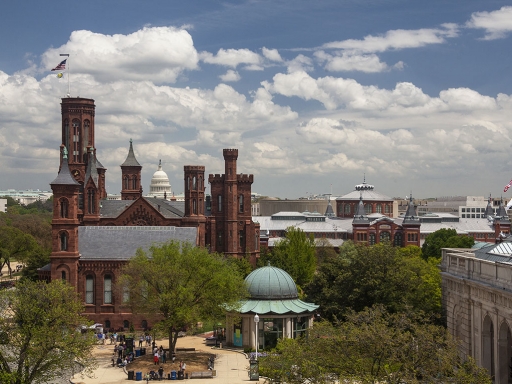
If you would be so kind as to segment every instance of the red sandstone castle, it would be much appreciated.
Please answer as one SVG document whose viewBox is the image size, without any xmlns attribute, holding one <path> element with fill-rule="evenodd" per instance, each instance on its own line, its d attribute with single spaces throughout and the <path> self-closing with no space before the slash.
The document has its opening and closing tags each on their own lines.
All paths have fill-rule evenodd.
<svg viewBox="0 0 512 384">
<path fill-rule="evenodd" d="M 142 196 L 141 175 L 142 168 L 135 156 L 131 139 L 127 158 L 122 165 L 121 200 L 106 200 L 106 170 L 96 157 L 95 134 L 95 100 L 82 98 L 64 98 L 61 103 L 62 119 L 62 142 L 58 177 L 50 183 L 54 194 L 54 206 L 52 224 L 53 245 L 50 264 L 40 269 L 40 277 L 46 279 L 63 279 L 75 287 L 84 300 L 88 317 L 108 328 L 128 327 L 132 322 L 135 328 L 144 328 L 148 325 L 145 319 L 132 315 L 127 307 L 123 306 L 123 296 L 114 287 L 122 267 L 135 253 L 138 248 L 148 249 L 151 245 L 173 240 L 184 241 L 234 257 L 248 256 L 254 265 L 259 255 L 259 224 L 253 222 L 251 215 L 251 187 L 253 175 L 237 174 L 238 149 L 224 149 L 225 174 L 209 174 L 208 181 L 211 185 L 211 204 L 205 205 L 205 167 L 201 165 L 184 165 L 185 202 L 179 202 Z"/>
</svg>

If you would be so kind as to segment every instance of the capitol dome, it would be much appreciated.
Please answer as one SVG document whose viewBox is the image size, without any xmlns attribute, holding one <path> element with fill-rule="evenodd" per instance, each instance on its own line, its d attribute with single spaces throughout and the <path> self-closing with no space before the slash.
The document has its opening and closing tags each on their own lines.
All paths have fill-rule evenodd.
<svg viewBox="0 0 512 384">
<path fill-rule="evenodd" d="M 154 174 L 151 180 L 150 187 L 150 191 L 148 195 L 149 197 L 164 198 L 170 198 L 172 193 L 171 186 L 169 179 L 166 173 L 162 170 L 161 159 L 159 163 L 158 170 Z"/>
<path fill-rule="evenodd" d="M 259 268 L 250 273 L 245 279 L 250 296 L 250 299 L 255 300 L 262 299 L 267 300 L 298 299 L 298 291 L 295 283 L 289 274 L 285 271 L 276 267 L 269 266 Z"/>
</svg>

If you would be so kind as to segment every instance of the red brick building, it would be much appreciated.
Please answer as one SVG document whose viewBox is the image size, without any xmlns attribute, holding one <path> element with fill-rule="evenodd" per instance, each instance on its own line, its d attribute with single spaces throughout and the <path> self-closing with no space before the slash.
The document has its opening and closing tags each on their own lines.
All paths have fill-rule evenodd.
<svg viewBox="0 0 512 384">
<path fill-rule="evenodd" d="M 224 149 L 225 171 L 224 175 L 209 175 L 213 201 L 211 212 L 205 210 L 205 167 L 201 165 L 184 165 L 185 203 L 142 196 L 141 176 L 142 168 L 135 156 L 131 139 L 126 161 L 121 165 L 121 200 L 106 200 L 105 178 L 106 170 L 96 157 L 95 132 L 94 126 L 95 108 L 94 100 L 82 98 L 64 98 L 61 105 L 62 117 L 62 140 L 59 173 L 51 185 L 54 195 L 54 206 L 52 224 L 53 245 L 50 264 L 40 269 L 40 278 L 67 280 L 82 295 L 86 308 L 86 314 L 94 321 L 113 328 L 126 327 L 133 322 L 134 328 L 145 328 L 150 320 L 132 315 L 127 307 L 123 305 L 123 295 L 114 289 L 121 268 L 135 253 L 138 248 L 148 249 L 151 245 L 173 240 L 184 241 L 235 257 L 249 256 L 253 264 L 259 256 L 259 225 L 252 222 L 250 200 L 253 175 L 237 174 L 238 149 Z"/>
</svg>

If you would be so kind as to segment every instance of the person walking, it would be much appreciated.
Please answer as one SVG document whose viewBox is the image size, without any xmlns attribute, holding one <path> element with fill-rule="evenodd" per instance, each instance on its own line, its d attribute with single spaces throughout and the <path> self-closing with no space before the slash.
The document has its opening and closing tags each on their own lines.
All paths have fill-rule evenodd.
<svg viewBox="0 0 512 384">
<path fill-rule="evenodd" d="M 142 345 L 144 340 L 144 336 L 142 334 L 139 338 L 139 348 L 142 348 Z"/>
<path fill-rule="evenodd" d="M 164 371 L 163 366 L 160 366 L 159 370 L 158 368 L 159 380 L 161 381 L 163 379 L 163 375 Z"/>
<path fill-rule="evenodd" d="M 158 365 L 159 363 L 159 356 L 158 349 L 154 354 L 154 365 Z"/>
</svg>

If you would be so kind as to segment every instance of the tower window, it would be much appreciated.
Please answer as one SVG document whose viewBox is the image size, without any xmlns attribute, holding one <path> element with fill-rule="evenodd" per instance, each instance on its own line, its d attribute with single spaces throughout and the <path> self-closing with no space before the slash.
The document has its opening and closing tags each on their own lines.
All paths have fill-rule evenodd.
<svg viewBox="0 0 512 384">
<path fill-rule="evenodd" d="M 239 197 L 239 212 L 244 212 L 244 197 L 242 193 Z"/>
<path fill-rule="evenodd" d="M 218 212 L 221 212 L 222 210 L 222 195 L 218 195 Z"/>
<path fill-rule="evenodd" d="M 197 214 L 197 200 L 194 199 L 193 202 L 193 214 Z"/>
<path fill-rule="evenodd" d="M 61 271 L 61 280 L 65 281 L 67 280 L 66 277 L 66 273 L 65 271 Z"/>
<path fill-rule="evenodd" d="M 192 179 L 192 188 L 193 190 L 197 190 L 197 181 L 195 175 Z"/>
<path fill-rule="evenodd" d="M 66 232 L 61 232 L 60 235 L 60 250 L 63 251 L 67 251 L 68 247 L 68 237 Z"/>
<path fill-rule="evenodd" d="M 130 177 L 126 176 L 124 178 L 124 189 L 127 190 L 129 189 L 129 178 Z"/>
<path fill-rule="evenodd" d="M 67 199 L 64 198 L 60 200 L 60 217 L 63 218 L 67 218 L 68 216 L 68 203 Z"/>
<path fill-rule="evenodd" d="M 72 123 L 73 135 L 73 159 L 75 163 L 81 162 L 80 161 L 80 124 L 79 120 L 75 119 Z"/>
<path fill-rule="evenodd" d="M 88 213 L 90 214 L 94 214 L 95 212 L 95 190 L 91 188 L 89 189 L 88 190 Z"/>
<path fill-rule="evenodd" d="M 132 177 L 132 190 L 137 190 L 137 178 L 134 174 Z"/>
<path fill-rule="evenodd" d="M 92 275 L 87 275 L 86 278 L 86 288 L 85 292 L 86 300 L 86 304 L 93 304 L 94 302 L 94 279 Z"/>
</svg>

